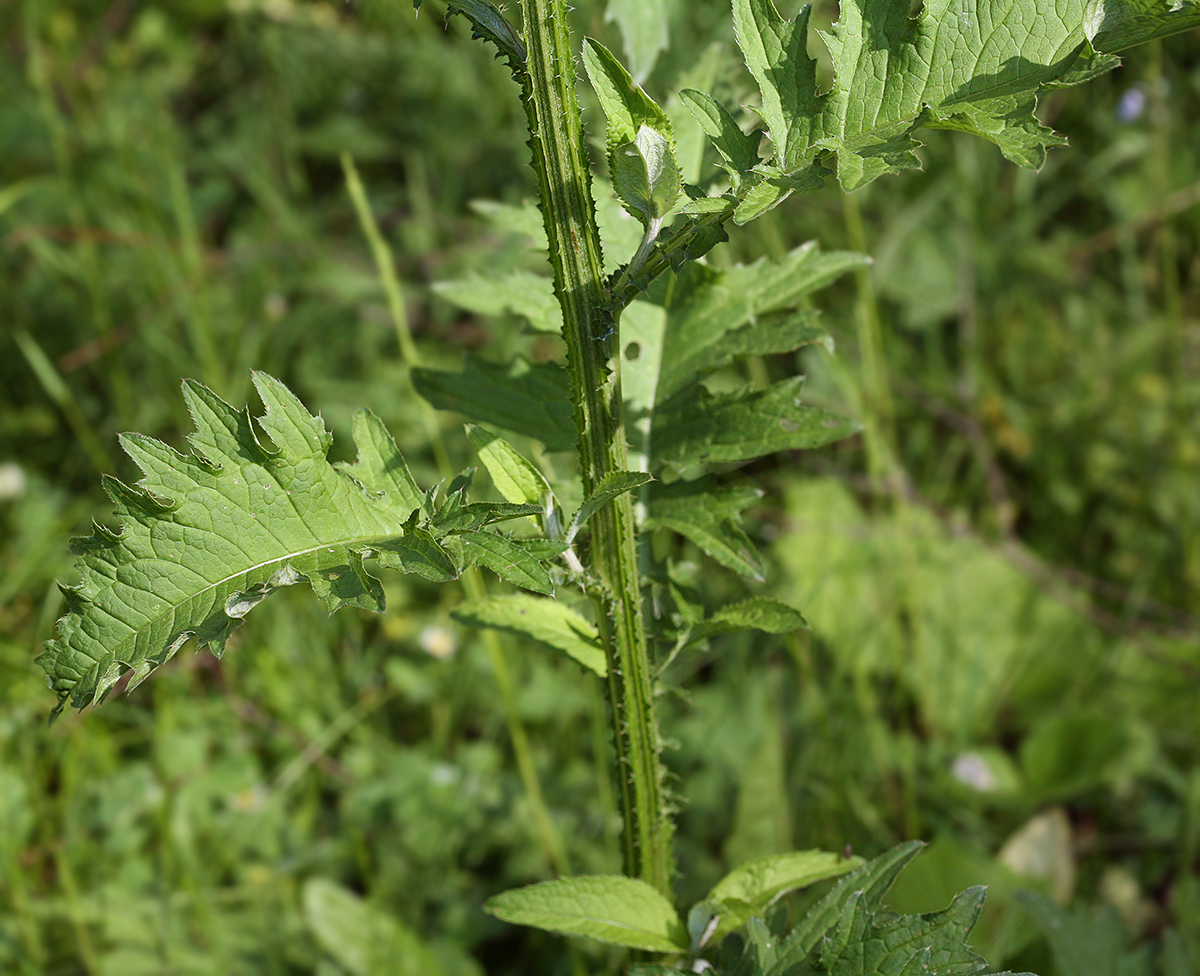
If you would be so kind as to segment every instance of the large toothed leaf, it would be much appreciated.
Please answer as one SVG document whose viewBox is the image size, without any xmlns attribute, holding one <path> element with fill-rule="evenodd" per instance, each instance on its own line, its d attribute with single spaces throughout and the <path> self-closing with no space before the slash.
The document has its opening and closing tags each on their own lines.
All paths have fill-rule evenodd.
<svg viewBox="0 0 1200 976">
<path fill-rule="evenodd" d="M 121 675 L 132 669 L 135 683 L 176 652 L 192 636 L 218 653 L 247 612 L 274 589 L 306 578 L 331 610 L 349 605 L 382 610 L 382 589 L 363 567 L 363 556 L 387 545 L 404 545 L 407 521 L 420 499 L 392 440 L 369 414 L 355 420 L 360 453 L 356 464 L 339 469 L 326 460 L 332 436 L 282 384 L 262 373 L 253 378 L 267 411 L 257 424 L 199 384 L 185 383 L 184 394 L 197 429 L 189 438 L 194 452 L 186 456 L 151 438 L 130 433 L 120 443 L 145 475 L 135 487 L 107 478 L 117 529 L 98 528 L 91 537 L 76 542 L 81 580 L 71 591 L 58 634 L 39 658 L 62 708 L 69 698 L 77 708 L 103 699 Z"/>
<path fill-rule="evenodd" d="M 910 841 L 892 849 L 842 878 L 823 898 L 810 908 L 778 948 L 775 962 L 768 970 L 769 976 L 781 976 L 808 957 L 845 914 L 850 903 L 862 898 L 867 906 L 877 907 L 901 871 L 925 846 L 919 841 Z"/>
<path fill-rule="evenodd" d="M 1037 94 L 1046 87 L 1080 81 L 1117 63 L 1106 53 L 1195 26 L 1200 19 L 1200 7 L 1192 0 L 929 0 L 911 17 L 909 4 L 887 0 L 847 0 L 841 4 L 839 21 L 822 37 L 831 57 L 835 77 L 828 91 L 819 90 L 814 62 L 806 52 L 809 6 L 791 21 L 779 15 L 771 0 L 733 0 L 736 37 L 762 96 L 758 110 L 775 145 L 774 165 L 788 175 L 803 170 L 820 154 L 829 153 L 837 159 L 839 180 L 851 190 L 881 175 L 920 165 L 912 132 L 923 125 L 968 131 L 994 142 L 1008 158 L 1024 166 L 1039 167 L 1048 148 L 1064 141 L 1034 117 Z"/>
<path fill-rule="evenodd" d="M 857 423 L 803 403 L 801 396 L 804 377 L 793 377 L 765 389 L 710 395 L 700 387 L 691 387 L 661 406 L 653 418 L 652 439 L 655 458 L 680 468 L 716 463 L 742 462 L 783 450 L 809 449 L 825 445 L 850 435 L 859 429 Z"/>
<path fill-rule="evenodd" d="M 809 343 L 832 344 L 812 313 L 792 311 L 796 305 L 849 270 L 861 267 L 870 259 L 850 252 L 823 253 L 810 241 L 776 261 L 765 260 L 719 272 L 695 264 L 688 267 L 675 279 L 669 310 L 642 300 L 631 303 L 622 316 L 622 378 L 633 464 L 656 474 L 664 461 L 677 461 L 680 432 L 673 432 L 674 415 L 660 422 L 656 415 L 661 408 L 671 412 L 668 400 L 686 394 L 700 398 L 697 381 L 741 357 L 787 352 Z"/>
</svg>

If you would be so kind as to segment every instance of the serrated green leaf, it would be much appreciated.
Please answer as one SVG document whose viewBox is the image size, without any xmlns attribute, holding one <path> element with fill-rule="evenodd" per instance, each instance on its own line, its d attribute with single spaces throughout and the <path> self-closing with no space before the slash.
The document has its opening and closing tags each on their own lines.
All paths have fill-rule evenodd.
<svg viewBox="0 0 1200 976">
<path fill-rule="evenodd" d="M 792 179 L 776 170 L 751 173 L 739 190 L 740 198 L 735 208 L 733 219 L 736 224 L 743 225 L 772 210 L 790 196 L 793 191 Z"/>
<path fill-rule="evenodd" d="M 487 469 L 497 489 L 508 502 L 515 504 L 535 504 L 545 510 L 553 504 L 551 487 L 536 466 L 502 438 L 480 427 L 468 425 L 467 436 Z"/>
<path fill-rule="evenodd" d="M 599 643 L 598 632 L 593 624 L 559 601 L 522 594 L 509 594 L 482 598 L 466 602 L 454 609 L 452 616 L 457 620 L 470 626 L 495 628 L 529 637 L 564 653 L 603 678 L 607 673 L 605 654 Z"/>
<path fill-rule="evenodd" d="M 648 227 L 660 223 L 672 210 L 682 191 L 678 162 L 675 158 L 673 132 L 670 120 L 658 105 L 635 84 L 629 74 L 607 48 L 592 39 L 585 39 L 584 64 L 606 117 L 606 150 L 613 189 L 624 206 Z"/>
<path fill-rule="evenodd" d="M 779 947 L 775 963 L 765 972 L 765 976 L 783 976 L 794 966 L 803 962 L 837 924 L 852 901 L 860 898 L 870 907 L 877 906 L 903 868 L 925 845 L 920 841 L 911 841 L 896 847 L 842 878 L 827 895 L 810 908 Z"/>
<path fill-rule="evenodd" d="M 650 885 L 640 880 L 621 876 L 585 876 L 562 878 L 504 892 L 485 903 L 485 910 L 504 921 L 652 952 L 681 953 L 688 951 L 689 941 L 682 922 L 667 899 Z"/>
<path fill-rule="evenodd" d="M 991 0 L 941 0 L 924 3 L 913 17 L 908 6 L 887 0 L 848 0 L 840 5 L 840 20 L 822 36 L 833 63 L 834 79 L 827 91 L 819 90 L 814 62 L 806 52 L 809 9 L 806 5 L 792 22 L 780 17 L 770 0 L 734 0 L 735 30 L 745 61 L 761 92 L 761 113 L 777 150 L 772 164 L 786 175 L 802 169 L 824 152 L 837 157 L 839 179 L 846 190 L 855 188 L 883 174 L 919 166 L 913 132 L 922 126 L 962 129 L 991 140 L 1012 160 L 1024 166 L 1040 166 L 1047 148 L 1064 141 L 1034 118 L 1037 93 L 1046 87 L 1078 80 L 1111 63 L 1102 52 L 1195 25 L 1195 4 L 1154 3 L 1150 0 L 1113 0 L 1089 5 L 1086 15 L 1078 0 L 994 4 Z M 739 211 L 743 217 L 771 202 L 772 185 L 754 187 L 760 201 Z M 1098 54 L 1093 56 L 1087 46 L 1089 31 Z"/>
<path fill-rule="evenodd" d="M 371 550 L 377 556 L 380 567 L 418 575 L 433 582 L 448 582 L 459 577 L 459 570 L 453 560 L 428 531 L 418 528 L 409 530 L 403 538 L 385 541 L 374 545 Z"/>
<path fill-rule="evenodd" d="M 808 626 L 807 622 L 800 612 L 774 599 L 763 597 L 753 597 L 736 603 L 727 605 L 692 628 L 688 639 L 696 640 L 739 630 L 752 629 L 771 634 L 789 633 Z"/>
<path fill-rule="evenodd" d="M 761 104 L 758 111 L 776 148 L 776 154 L 781 156 L 794 120 L 815 110 L 810 93 L 816 93 L 815 63 L 807 56 L 806 48 L 808 28 L 809 6 L 805 5 L 793 23 L 778 15 L 771 0 L 733 0 L 733 9 L 735 36 L 749 70 L 761 92 Z"/>
<path fill-rule="evenodd" d="M 647 528 L 668 528 L 684 536 L 721 564 L 750 579 L 761 580 L 765 577 L 765 565 L 761 555 L 739 525 L 741 511 L 759 499 L 762 494 L 753 488 L 719 488 L 714 479 L 706 478 L 697 481 L 655 486 L 651 493 L 645 524 Z"/>
<path fill-rule="evenodd" d="M 720 921 L 709 940 L 714 943 L 744 925 L 754 916 L 763 914 L 769 906 L 786 893 L 828 879 L 838 877 L 862 866 L 863 859 L 817 850 L 811 850 L 767 856 L 745 863 L 729 873 L 709 892 L 704 903 L 720 916 Z"/>
<path fill-rule="evenodd" d="M 1098 52 L 1111 53 L 1184 31 L 1200 27 L 1200 3 L 1194 0 L 1088 0 L 1084 15 L 1086 36 Z"/>
<path fill-rule="evenodd" d="M 792 307 L 806 296 L 820 290 L 845 273 L 871 263 L 869 258 L 849 252 L 822 253 L 814 242 L 806 243 L 777 261 L 762 260 L 718 274 L 698 266 L 687 269 L 678 287 L 664 335 L 661 369 L 656 394 L 660 401 L 678 392 L 688 384 L 740 356 L 787 352 L 809 343 L 827 341 L 827 334 L 806 315 L 801 314 L 781 323 L 766 316 Z"/>
<path fill-rule="evenodd" d="M 669 119 L 659 106 L 637 85 L 616 57 L 603 44 L 586 37 L 583 47 L 583 59 L 591 84 L 596 93 L 607 120 L 606 141 L 609 147 L 633 142 L 641 128 L 648 127 L 670 138 L 672 131 Z"/>
<path fill-rule="evenodd" d="M 643 472 L 618 471 L 607 474 L 583 504 L 572 520 L 567 536 L 567 542 L 572 541 L 579 530 L 604 504 L 626 492 L 634 490 L 652 481 L 653 477 Z"/>
<path fill-rule="evenodd" d="M 480 502 L 468 504 L 449 504 L 430 520 L 430 526 L 436 533 L 441 534 L 477 529 L 483 526 L 526 516 L 535 516 L 543 512 L 542 505 L 522 503 L 518 504 L 506 503 Z"/>
<path fill-rule="evenodd" d="M 554 294 L 551 279 L 521 270 L 501 276 L 475 274 L 464 279 L 437 282 L 431 287 L 436 294 L 459 307 L 480 315 L 514 314 L 525 318 L 533 329 L 540 332 L 559 334 L 562 329 L 561 309 Z"/>
<path fill-rule="evenodd" d="M 153 438 L 125 434 L 121 444 L 145 476 L 134 488 L 106 478 L 120 530 L 101 528 L 75 545 L 81 582 L 69 590 L 68 613 L 60 620 L 58 636 L 38 659 L 59 699 L 56 715 L 69 699 L 78 708 L 104 699 L 120 676 L 131 669 L 134 685 L 169 658 L 191 637 L 220 654 L 228 637 L 248 611 L 275 589 L 307 578 L 331 610 L 346 605 L 382 609 L 382 589 L 362 566 L 362 556 L 408 535 L 405 523 L 414 508 L 414 487 L 389 437 L 365 414 L 355 425 L 368 439 L 359 445 L 359 462 L 343 470 L 325 458 L 333 437 L 280 382 L 258 372 L 252 378 L 267 411 L 258 423 L 269 443 L 258 437 L 248 412 L 234 409 L 205 387 L 186 381 L 183 392 L 197 429 L 189 438 L 194 452 L 186 457 Z"/>
<path fill-rule="evenodd" d="M 818 965 L 833 976 L 969 976 L 987 968 L 986 961 L 968 947 L 967 939 L 981 911 L 986 889 L 981 886 L 961 892 L 945 911 L 916 916 L 899 916 L 873 909 L 864 893 L 857 893 L 848 901 L 838 922 L 822 941 Z"/>
<path fill-rule="evenodd" d="M 490 533 L 469 531 L 448 536 L 443 543 L 444 548 L 455 553 L 458 562 L 463 565 L 482 565 L 506 581 L 534 592 L 549 596 L 553 594 L 553 583 L 540 555 L 546 551 L 544 545 L 533 551 L 520 541 Z M 566 546 L 558 543 L 558 551 L 562 551 Z"/>
<path fill-rule="evenodd" d="M 422 506 L 423 497 L 393 439 L 380 420 L 368 410 L 360 410 L 353 416 L 352 435 L 358 449 L 357 459 L 353 465 L 339 465 L 370 491 L 383 494 L 394 493 L 397 499 L 409 507 L 410 514 Z"/>
<path fill-rule="evenodd" d="M 691 200 L 676 211 L 681 215 L 730 214 L 734 208 L 734 202 L 726 197 L 701 197 Z"/>
<path fill-rule="evenodd" d="M 775 384 L 764 390 L 748 390 L 711 396 L 700 387 L 690 388 L 661 406 L 655 414 L 652 431 L 655 459 L 682 468 L 704 464 L 739 462 L 784 450 L 816 448 L 846 437 L 860 429 L 856 423 L 823 410 L 805 405 L 799 400 L 804 377 L 796 377 Z"/>
<path fill-rule="evenodd" d="M 660 52 L 669 45 L 669 16 L 672 4 L 671 0 L 608 0 L 605 18 L 606 22 L 616 22 L 619 28 L 634 79 L 640 84 L 649 76 Z"/>
<path fill-rule="evenodd" d="M 472 37 L 496 44 L 500 56 L 505 56 L 515 75 L 523 70 L 526 59 L 526 51 L 523 39 L 515 27 L 509 23 L 498 8 L 486 0 L 444 0 L 447 4 L 447 19 L 454 14 L 459 14 L 467 18 L 472 25 Z M 418 0 L 414 0 L 414 5 L 419 6 Z"/>
<path fill-rule="evenodd" d="M 574 412 L 569 393 L 569 376 L 563 367 L 551 363 L 533 364 L 519 358 L 508 364 L 493 364 L 473 356 L 466 356 L 462 373 L 455 373 L 423 369 L 413 369 L 413 381 L 419 393 L 436 408 L 456 411 L 470 420 L 491 425 L 540 440 L 551 451 L 573 451 L 576 443 Z"/>
<path fill-rule="evenodd" d="M 691 89 L 685 89 L 679 93 L 685 105 L 709 137 L 724 160 L 731 177 L 740 181 L 742 175 L 755 167 L 759 161 L 758 145 L 760 140 L 757 133 L 748 135 L 743 132 L 727 109 L 709 94 Z"/>
</svg>

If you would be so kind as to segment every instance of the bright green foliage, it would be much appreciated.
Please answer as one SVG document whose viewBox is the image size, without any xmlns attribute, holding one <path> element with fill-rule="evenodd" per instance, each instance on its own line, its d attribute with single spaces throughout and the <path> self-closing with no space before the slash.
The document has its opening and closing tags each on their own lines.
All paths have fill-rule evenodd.
<svg viewBox="0 0 1200 976">
<path fill-rule="evenodd" d="M 811 850 L 764 857 L 742 864 L 727 875 L 710 891 L 702 904 L 720 921 L 706 943 L 714 945 L 727 934 L 740 928 L 756 916 L 760 916 L 777 900 L 788 892 L 847 873 L 862 866 L 862 859 L 816 850 Z"/>
<path fill-rule="evenodd" d="M 845 876 L 830 893 L 810 909 L 795 928 L 782 939 L 756 917 L 746 925 L 743 957 L 728 968 L 744 976 L 806 976 L 829 972 L 833 976 L 965 976 L 986 971 L 987 963 L 970 949 L 966 941 L 982 907 L 984 888 L 969 889 L 955 898 L 946 910 L 928 914 L 903 916 L 883 910 L 879 903 L 899 872 L 921 848 L 918 842 L 898 847 Z"/>
<path fill-rule="evenodd" d="M 1171 34 L 1200 27 L 1200 3 L 1191 0 L 1099 0 L 1088 0 L 1085 6 L 1084 20 L 1087 38 L 1098 51 L 1120 51 Z"/>
<path fill-rule="evenodd" d="M 585 42 L 583 54 L 589 77 L 607 118 L 606 149 L 610 180 L 617 195 L 627 209 L 641 220 L 650 242 L 656 237 L 664 219 L 670 214 L 681 194 L 680 170 L 675 156 L 674 137 L 670 120 L 658 105 L 635 84 L 627 71 L 603 45 L 591 39 Z"/>
<path fill-rule="evenodd" d="M 473 425 L 467 425 L 467 435 L 501 494 L 510 504 L 534 504 L 548 507 L 548 499 L 552 493 L 550 487 L 538 469 L 506 441 L 492 433 Z"/>
<path fill-rule="evenodd" d="M 145 475 L 135 487 L 106 479 L 119 529 L 97 526 L 93 536 L 76 541 L 81 581 L 64 591 L 69 605 L 58 636 L 38 659 L 59 697 L 58 711 L 69 701 L 78 708 L 104 699 L 118 679 L 130 669 L 134 686 L 193 638 L 219 655 L 243 617 L 275 588 L 307 580 L 331 611 L 347 606 L 383 611 L 382 585 L 366 570 L 364 559 L 375 556 L 380 566 L 443 582 L 457 577 L 463 567 L 479 563 L 521 586 L 547 594 L 553 587 L 542 561 L 559 553 L 563 545 L 525 543 L 483 530 L 490 523 L 542 512 L 540 505 L 465 504 L 466 478 L 456 479 L 442 504 L 419 492 L 391 438 L 372 415 L 364 411 L 355 416 L 356 463 L 335 466 L 326 459 L 333 438 L 281 383 L 259 372 L 253 380 L 267 410 L 257 421 L 198 384 L 184 383 L 184 394 L 197 429 L 189 438 L 193 453 L 183 456 L 155 439 L 127 434 L 121 444 Z"/>
<path fill-rule="evenodd" d="M 485 910 L 506 921 L 634 948 L 663 953 L 682 953 L 688 951 L 689 941 L 685 929 L 674 908 L 658 891 L 640 880 L 619 876 L 585 876 L 558 879 L 504 892 L 487 901 Z"/>
<path fill-rule="evenodd" d="M 807 53 L 809 6 L 792 21 L 781 17 L 770 0 L 733 0 L 737 40 L 761 94 L 760 114 L 775 150 L 761 165 L 727 112 L 704 93 L 688 92 L 689 105 L 722 154 L 726 167 L 740 173 L 733 186 L 739 202 L 735 220 L 742 224 L 782 201 L 790 192 L 820 185 L 823 156 L 835 158 L 841 186 L 850 191 L 882 175 L 920 166 L 913 131 L 923 126 L 968 131 L 995 143 L 1008 158 L 1022 166 L 1040 167 L 1048 147 L 1065 141 L 1034 118 L 1037 93 L 1050 86 L 1076 83 L 1117 64 L 1107 52 L 1193 27 L 1200 19 L 1196 3 L 1111 2 L 1083 5 L 1077 0 L 1007 3 L 977 0 L 927 2 L 911 17 L 908 5 L 882 0 L 855 0 L 841 5 L 841 19 L 823 37 L 835 70 L 832 89 L 821 91 L 814 62 Z"/>
<path fill-rule="evenodd" d="M 455 608 L 453 616 L 462 623 L 479 627 L 489 627 L 521 635 L 563 652 L 591 671 L 603 678 L 607 672 L 607 665 L 595 626 L 564 603 L 553 599 L 522 594 L 505 594 L 468 601 Z"/>
</svg>

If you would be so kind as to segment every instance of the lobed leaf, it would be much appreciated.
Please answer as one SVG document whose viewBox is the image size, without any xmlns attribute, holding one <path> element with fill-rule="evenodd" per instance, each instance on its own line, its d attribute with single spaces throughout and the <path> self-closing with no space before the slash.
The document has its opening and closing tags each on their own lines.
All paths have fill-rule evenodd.
<svg viewBox="0 0 1200 976">
<path fill-rule="evenodd" d="M 419 498 L 395 447 L 376 420 L 364 415 L 356 420 L 356 432 L 366 435 L 355 466 L 337 468 L 325 459 L 333 438 L 280 382 L 257 372 L 253 381 L 266 408 L 258 435 L 248 412 L 235 410 L 205 387 L 185 381 L 184 395 L 197 429 L 189 438 L 193 454 L 184 456 L 157 440 L 136 434 L 123 435 L 121 445 L 145 475 L 134 488 L 106 478 L 119 530 L 97 526 L 92 536 L 74 542 L 81 581 L 68 592 L 68 613 L 60 620 L 58 634 L 38 659 L 59 699 L 55 716 L 69 699 L 76 708 L 103 700 L 121 676 L 132 669 L 134 686 L 192 637 L 218 654 L 245 614 L 276 588 L 308 579 L 330 610 L 349 605 L 382 610 L 382 587 L 363 569 L 362 558 L 377 547 L 402 538 Z"/>
<path fill-rule="evenodd" d="M 469 477 L 456 479 L 441 509 L 430 513 L 431 496 L 422 496 L 388 432 L 365 410 L 353 422 L 358 457 L 353 464 L 331 464 L 327 458 L 332 436 L 279 381 L 259 372 L 252 377 L 266 412 L 256 421 L 196 382 L 184 382 L 183 393 L 197 430 L 188 437 L 193 452 L 185 456 L 153 438 L 124 434 L 120 444 L 144 474 L 133 487 L 105 478 L 118 528 L 98 526 L 90 537 L 73 542 L 81 582 L 65 589 L 68 611 L 39 660 L 58 699 L 55 717 L 68 702 L 79 708 L 102 700 L 128 671 L 135 686 L 192 638 L 220 655 L 230 634 L 252 608 L 277 588 L 306 580 L 331 611 L 347 606 L 383 611 L 385 598 L 380 583 L 365 569 L 364 558 L 376 557 L 380 566 L 440 581 L 456 578 L 463 563 L 481 563 L 521 586 L 548 594 L 553 586 L 543 562 L 564 548 L 563 544 L 528 546 L 479 529 L 497 521 L 542 512 L 541 506 L 461 502 Z"/>
<path fill-rule="evenodd" d="M 825 935 L 837 925 L 851 902 L 861 898 L 868 906 L 876 906 L 891 887 L 899 873 L 925 847 L 921 841 L 911 841 L 893 848 L 844 877 L 822 899 L 812 906 L 777 949 L 775 962 L 766 972 L 768 976 L 783 976 L 793 966 L 803 962 L 817 947 Z"/>
<path fill-rule="evenodd" d="M 836 924 L 822 941 L 818 958 L 819 967 L 833 976 L 966 976 L 983 972 L 987 967 L 986 961 L 967 946 L 967 939 L 982 909 L 986 889 L 980 885 L 960 893 L 944 911 L 916 916 L 899 916 L 873 909 L 865 892 L 857 892 L 847 903 Z"/>
<path fill-rule="evenodd" d="M 686 389 L 659 408 L 655 415 L 652 430 L 655 457 L 678 468 L 687 468 L 704 464 L 742 462 L 779 451 L 815 448 L 844 438 L 860 429 L 856 422 L 801 403 L 800 394 L 805 378 L 796 377 L 776 383 L 764 390 L 747 390 L 711 396 L 701 386 Z"/>
<path fill-rule="evenodd" d="M 808 5 L 791 22 L 779 15 L 771 0 L 733 0 L 736 38 L 761 95 L 760 113 L 776 150 L 771 162 L 777 174 L 745 190 L 735 220 L 744 221 L 773 203 L 773 194 L 786 192 L 779 181 L 805 169 L 826 152 L 836 158 L 840 183 L 850 191 L 886 173 L 919 166 L 913 132 L 923 126 L 963 130 L 993 141 L 1009 159 L 1028 168 L 1042 165 L 1047 148 L 1065 141 L 1034 117 L 1037 94 L 1047 87 L 1076 83 L 1116 64 L 1108 52 L 1200 25 L 1200 8 L 1194 0 L 1048 0 L 928 0 L 910 17 L 910 5 L 886 0 L 845 0 L 837 23 L 822 36 L 831 58 L 835 77 L 827 91 L 819 90 L 814 60 L 807 55 Z"/>
</svg>

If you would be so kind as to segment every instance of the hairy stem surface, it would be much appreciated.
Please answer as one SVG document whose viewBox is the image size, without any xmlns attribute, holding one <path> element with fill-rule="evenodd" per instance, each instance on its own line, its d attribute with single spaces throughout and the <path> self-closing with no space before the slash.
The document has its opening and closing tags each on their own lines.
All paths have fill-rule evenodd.
<svg viewBox="0 0 1200 976">
<path fill-rule="evenodd" d="M 521 0 L 528 71 L 524 94 L 556 293 L 562 308 L 585 491 L 590 494 L 607 474 L 628 469 L 620 390 L 617 325 L 605 281 L 580 114 L 575 89 L 575 65 L 570 46 L 565 0 Z M 670 898 L 672 887 L 671 825 L 665 807 L 647 643 L 643 624 L 631 496 L 625 493 L 601 509 L 591 520 L 591 570 L 596 579 L 591 593 L 608 659 L 608 687 L 617 753 L 624 826 L 623 842 L 626 874 L 646 881 Z"/>
</svg>

